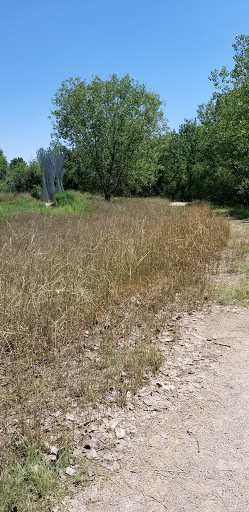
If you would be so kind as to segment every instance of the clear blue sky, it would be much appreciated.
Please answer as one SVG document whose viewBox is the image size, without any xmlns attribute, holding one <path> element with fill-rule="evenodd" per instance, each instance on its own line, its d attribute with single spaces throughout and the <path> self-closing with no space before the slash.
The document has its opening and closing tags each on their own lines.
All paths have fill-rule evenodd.
<svg viewBox="0 0 249 512">
<path fill-rule="evenodd" d="M 1 6 L 0 55 L 0 146 L 9 160 L 20 155 L 27 161 L 35 157 L 37 149 L 49 146 L 52 122 L 48 118 L 51 107 L 51 99 L 65 79 L 79 76 L 90 81 L 92 76 L 97 74 L 103 79 L 107 79 L 110 73 L 116 73 L 120 77 L 128 73 L 131 77 L 157 92 L 166 103 L 165 113 L 171 128 L 177 128 L 187 118 L 195 118 L 197 105 L 209 101 L 213 88 L 208 78 L 211 70 L 225 65 L 230 69 L 233 64 L 233 45 L 236 34 L 249 34 L 249 0 L 149 0 L 96 0 L 91 2 L 84 0 L 43 0 L 39 2 L 28 0 L 7 0 Z"/>
</svg>

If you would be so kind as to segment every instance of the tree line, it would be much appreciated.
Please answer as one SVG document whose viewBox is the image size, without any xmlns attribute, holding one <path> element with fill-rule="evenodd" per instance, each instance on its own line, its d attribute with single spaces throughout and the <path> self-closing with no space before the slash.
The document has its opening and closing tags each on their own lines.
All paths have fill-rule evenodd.
<svg viewBox="0 0 249 512">
<path fill-rule="evenodd" d="M 19 193 L 24 192 L 32 192 L 38 196 L 41 188 L 42 180 L 42 175 L 40 166 L 38 162 L 34 160 L 28 164 L 21 157 L 13 158 L 9 164 L 1 148 L 0 150 L 0 192 L 15 192 Z"/>
<path fill-rule="evenodd" d="M 61 147 L 65 154 L 64 188 L 103 194 L 108 201 L 112 195 L 138 195 L 142 196 L 159 195 L 178 200 L 206 200 L 217 203 L 249 203 L 249 36 L 238 35 L 234 44 L 234 67 L 230 72 L 224 67 L 220 70 L 214 70 L 210 77 L 214 86 L 214 92 L 209 102 L 199 106 L 195 120 L 185 120 L 178 130 L 169 130 L 164 116 L 163 103 L 158 94 L 135 81 L 127 75 L 120 79 L 113 73 L 106 82 L 95 76 L 90 83 L 78 78 L 64 81 L 52 100 L 54 108 L 51 113 L 54 133 L 52 145 Z M 0 190 L 6 188 L 20 192 L 39 188 L 41 184 L 41 171 L 36 160 L 28 165 L 20 158 L 13 159 L 9 165 L 0 151 Z"/>
</svg>

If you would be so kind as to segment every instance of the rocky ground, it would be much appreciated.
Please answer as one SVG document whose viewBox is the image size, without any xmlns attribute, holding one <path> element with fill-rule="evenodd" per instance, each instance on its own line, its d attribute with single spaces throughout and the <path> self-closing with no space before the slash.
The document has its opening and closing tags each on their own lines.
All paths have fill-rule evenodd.
<svg viewBox="0 0 249 512">
<path fill-rule="evenodd" d="M 171 330 L 160 336 L 160 344 L 165 358 L 165 362 L 156 378 L 135 397 L 131 398 L 126 409 L 111 409 L 106 411 L 102 421 L 88 424 L 88 440 L 82 452 L 89 458 L 95 459 L 107 470 L 105 476 L 95 478 L 94 471 L 90 472 L 93 484 L 77 497 L 66 502 L 67 512 L 186 512 L 249 512 L 249 313 L 247 308 L 213 306 L 192 315 L 184 314 L 178 321 L 182 327 L 180 339 L 173 343 Z"/>
</svg>

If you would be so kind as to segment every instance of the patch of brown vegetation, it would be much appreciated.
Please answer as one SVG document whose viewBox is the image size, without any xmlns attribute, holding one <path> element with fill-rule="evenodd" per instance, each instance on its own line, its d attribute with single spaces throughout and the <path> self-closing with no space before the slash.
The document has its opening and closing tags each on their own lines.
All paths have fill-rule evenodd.
<svg viewBox="0 0 249 512">
<path fill-rule="evenodd" d="M 12 216 L 11 221 L 2 221 L 0 238 L 1 260 L 0 334 L 1 338 L 1 383 L 2 395 L 0 415 L 2 419 L 0 434 L 2 445 L 15 445 L 12 437 L 18 435 L 42 438 L 46 431 L 48 436 L 59 436 L 62 431 L 66 412 L 69 408 L 111 402 L 125 403 L 127 392 L 135 393 L 149 373 L 157 371 L 163 356 L 151 341 L 154 332 L 163 328 L 177 308 L 191 309 L 203 300 L 207 289 L 207 275 L 218 263 L 220 254 L 229 236 L 229 222 L 216 216 L 206 205 L 172 210 L 161 200 L 117 200 L 110 204 L 103 204 L 100 212 L 86 216 L 44 216 L 38 212 L 21 213 Z M 87 422 L 86 409 L 82 409 Z"/>
</svg>

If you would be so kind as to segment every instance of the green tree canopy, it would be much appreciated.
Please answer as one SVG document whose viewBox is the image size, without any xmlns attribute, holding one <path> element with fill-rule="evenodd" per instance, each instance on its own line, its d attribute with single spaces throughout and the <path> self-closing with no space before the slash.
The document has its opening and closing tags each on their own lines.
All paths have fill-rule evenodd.
<svg viewBox="0 0 249 512">
<path fill-rule="evenodd" d="M 39 163 L 36 161 L 32 161 L 29 166 L 21 157 L 11 159 L 6 177 L 6 182 L 10 190 L 14 192 L 23 192 L 30 191 L 34 187 L 41 184 L 41 171 Z"/>
<path fill-rule="evenodd" d="M 215 89 L 209 102 L 198 107 L 198 121 L 185 120 L 184 124 L 180 125 L 178 132 L 172 131 L 161 138 L 161 148 L 159 161 L 161 165 L 154 191 L 173 198 L 188 200 L 195 199 L 203 199 L 218 203 L 232 203 L 236 201 L 249 204 L 249 36 L 237 35 L 233 45 L 234 51 L 234 67 L 230 72 L 223 66 L 221 70 L 215 69 L 211 74 L 210 78 L 213 82 Z"/>
<path fill-rule="evenodd" d="M 5 180 L 8 168 L 8 163 L 6 158 L 4 154 L 2 149 L 0 149 L 0 180 Z"/>
<path fill-rule="evenodd" d="M 201 105 L 198 112 L 200 121 L 204 129 L 205 151 L 205 159 L 209 173 L 213 174 L 213 181 L 216 185 L 216 191 L 223 188 L 223 196 L 225 200 L 237 199 L 249 204 L 249 197 L 248 193 L 249 187 L 249 36 L 236 36 L 236 41 L 233 46 L 235 51 L 234 59 L 235 65 L 230 73 L 224 66 L 220 72 L 216 69 L 211 74 L 211 79 L 214 83 L 216 89 L 208 105 Z"/>
<path fill-rule="evenodd" d="M 154 141 L 164 126 L 162 103 L 158 95 L 151 91 L 147 91 L 145 87 L 132 79 L 127 75 L 120 79 L 114 73 L 106 82 L 96 76 L 89 84 L 77 78 L 64 81 L 52 101 L 56 108 L 52 112 L 55 137 L 68 143 L 70 147 L 77 149 L 84 160 L 84 171 L 89 181 L 94 181 L 97 188 L 105 194 L 105 198 L 109 199 L 119 187 L 129 190 L 136 190 L 154 181 L 157 169 L 157 158 Z"/>
<path fill-rule="evenodd" d="M 161 165 L 156 187 L 156 191 L 168 197 L 189 201 L 198 196 L 199 190 L 199 170 L 198 166 L 200 158 L 201 127 L 198 125 L 196 120 L 186 120 L 180 126 L 178 132 L 174 130 L 162 137 L 161 142 L 161 148 L 159 160 Z"/>
</svg>

